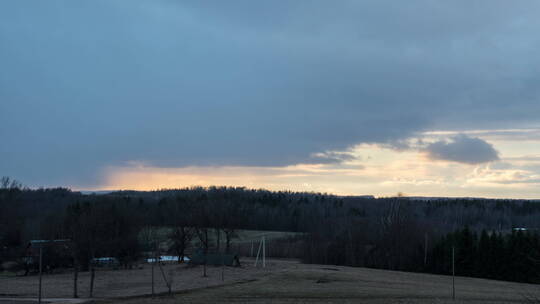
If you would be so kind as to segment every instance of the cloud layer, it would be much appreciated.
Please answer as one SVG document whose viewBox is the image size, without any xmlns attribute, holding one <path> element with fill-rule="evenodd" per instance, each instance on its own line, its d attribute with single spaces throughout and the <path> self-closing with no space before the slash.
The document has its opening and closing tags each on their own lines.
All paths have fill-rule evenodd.
<svg viewBox="0 0 540 304">
<path fill-rule="evenodd" d="M 328 151 L 345 151 L 360 143 L 394 144 L 425 131 L 487 128 L 538 124 L 540 65 L 537 11 L 540 5 L 536 0 L 511 3 L 504 1 L 436 1 L 420 0 L 412 2 L 380 1 L 285 1 L 281 2 L 227 1 L 184 2 L 170 1 L 119 1 L 99 0 L 84 2 L 7 0 L 0 3 L 0 118 L 3 126 L 0 130 L 0 175 L 11 175 L 32 185 L 91 185 L 101 180 L 100 169 L 133 161 L 143 162 L 155 167 L 222 166 L 286 166 L 300 163 L 339 162 L 343 156 L 330 155 Z M 459 161 L 478 162 L 493 158 L 486 146 L 466 142 L 478 156 L 452 155 L 461 151 L 460 145 L 439 143 L 431 148 L 437 157 Z"/>
<path fill-rule="evenodd" d="M 499 156 L 498 153 L 492 145 L 479 138 L 469 137 L 465 135 L 460 135 L 453 137 L 449 140 L 440 140 L 428 145 L 425 149 L 429 158 L 436 160 L 444 160 L 470 164 L 479 164 L 499 160 Z"/>
</svg>

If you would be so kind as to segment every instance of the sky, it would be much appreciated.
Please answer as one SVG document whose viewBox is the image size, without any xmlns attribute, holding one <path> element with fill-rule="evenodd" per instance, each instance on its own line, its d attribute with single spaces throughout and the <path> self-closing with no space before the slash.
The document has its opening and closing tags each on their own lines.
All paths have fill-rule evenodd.
<svg viewBox="0 0 540 304">
<path fill-rule="evenodd" d="M 536 0 L 513 2 L 499 0 L 457 1 L 420 0 L 404 1 L 364 0 L 232 1 L 112 0 L 72 1 L 0 0 L 0 176 L 10 176 L 31 187 L 67 186 L 75 190 L 152 189 L 218 185 L 356 195 L 392 196 L 399 192 L 415 196 L 464 196 L 510 198 L 540 198 L 540 3 Z"/>
</svg>

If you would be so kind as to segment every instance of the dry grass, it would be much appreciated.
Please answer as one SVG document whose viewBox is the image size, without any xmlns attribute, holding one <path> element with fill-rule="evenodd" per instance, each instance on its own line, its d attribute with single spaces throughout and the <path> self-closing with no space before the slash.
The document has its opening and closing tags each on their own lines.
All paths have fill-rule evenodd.
<svg viewBox="0 0 540 304">
<path fill-rule="evenodd" d="M 119 299 L 101 300 L 100 304 L 136 304 L 149 303 L 162 304 L 185 303 L 367 303 L 524 303 L 526 295 L 538 295 L 539 285 L 524 284 L 460 277 L 456 279 L 457 301 L 451 301 L 451 277 L 443 276 L 334 266 L 306 265 L 291 261 L 271 260 L 267 269 L 254 269 L 251 262 L 244 259 L 244 268 L 226 268 L 225 282 L 221 282 L 221 267 L 208 267 L 209 278 L 202 278 L 200 267 L 190 268 L 174 265 L 168 266 L 166 271 L 174 270 L 174 296 L 161 296 L 154 299 L 141 295 L 150 293 L 150 269 L 100 272 L 97 278 L 95 295 L 102 298 L 119 297 L 132 297 Z M 71 293 L 71 274 L 45 276 L 46 297 L 69 297 Z M 0 294 L 11 288 L 23 295 L 34 295 L 36 277 L 29 278 L 0 278 Z M 157 292 L 167 291 L 160 274 L 156 270 Z M 82 296 L 86 294 L 87 274 L 82 274 L 80 288 Z"/>
<path fill-rule="evenodd" d="M 183 303 L 308 303 L 462 303 L 523 303 L 525 294 L 537 294 L 538 286 L 534 285 L 458 277 L 456 283 L 457 301 L 451 301 L 451 277 L 442 276 L 344 267 L 332 267 L 317 265 L 305 265 L 297 264 L 296 267 L 289 267 L 281 271 L 274 271 L 269 274 L 254 281 L 241 283 L 215 288 L 203 289 L 185 293 L 177 294 L 173 297 L 162 297 L 158 299 L 142 298 L 108 302 L 127 304 L 156 303 L 164 304 Z"/>
<path fill-rule="evenodd" d="M 262 277 L 267 273 L 274 271 L 278 268 L 284 268 L 297 263 L 284 261 L 270 263 L 267 269 L 254 268 L 252 261 L 243 259 L 243 267 L 224 267 L 224 282 L 221 277 L 222 267 L 207 266 L 208 277 L 202 277 L 202 266 L 190 267 L 183 265 L 172 264 L 164 266 L 164 272 L 167 276 L 172 275 L 173 281 L 172 287 L 173 291 L 179 291 L 191 289 L 202 288 L 253 279 L 257 277 Z M 145 264 L 142 269 L 124 270 L 105 270 L 96 272 L 94 291 L 94 297 L 101 298 L 139 296 L 151 293 L 151 265 Z M 0 277 L 0 296 L 32 297 L 36 296 L 38 288 L 38 275 L 23 277 Z M 73 293 L 73 273 L 62 273 L 64 274 L 43 275 L 43 293 L 46 298 L 62 298 L 71 297 Z M 88 297 L 90 276 L 88 272 L 81 272 L 79 276 L 78 290 L 81 297 Z M 155 279 L 155 293 L 164 293 L 168 291 L 164 282 L 163 277 L 158 267 L 155 267 L 154 273 Z"/>
</svg>

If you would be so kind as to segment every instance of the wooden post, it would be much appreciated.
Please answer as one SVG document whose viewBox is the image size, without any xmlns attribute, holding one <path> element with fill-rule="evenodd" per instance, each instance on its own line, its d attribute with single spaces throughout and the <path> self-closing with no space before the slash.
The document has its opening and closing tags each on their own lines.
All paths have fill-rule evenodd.
<svg viewBox="0 0 540 304">
<path fill-rule="evenodd" d="M 92 298 L 93 296 L 94 283 L 95 275 L 95 269 L 92 264 L 91 266 L 91 270 L 90 285 L 89 297 Z"/>
<path fill-rule="evenodd" d="M 154 269 L 155 259 L 151 264 L 151 286 L 152 296 L 153 298 L 155 294 L 154 285 Z"/>
<path fill-rule="evenodd" d="M 222 255 L 222 266 L 221 277 L 223 283 L 224 280 L 224 272 L 225 266 L 224 255 Z"/>
<path fill-rule="evenodd" d="M 455 300 L 455 246 L 452 246 L 452 300 Z"/>
<path fill-rule="evenodd" d="M 206 254 L 204 258 L 203 269 L 203 277 L 207 277 L 207 259 Z"/>
<path fill-rule="evenodd" d="M 38 304 L 41 304 L 42 296 L 42 263 L 43 249 L 43 245 L 40 246 L 39 257 L 39 278 L 38 297 Z"/>
<path fill-rule="evenodd" d="M 78 255 L 76 249 L 76 244 L 70 244 L 73 257 L 73 263 L 74 273 L 73 280 L 74 278 L 73 287 L 73 298 L 78 298 L 78 294 L 77 290 L 78 284 Z M 50 242 L 52 241 L 47 241 Z"/>
<path fill-rule="evenodd" d="M 77 289 L 78 285 L 77 280 L 78 282 L 78 264 L 76 261 L 74 264 L 74 277 L 73 294 L 73 298 L 78 298 L 78 294 Z"/>
<path fill-rule="evenodd" d="M 266 264 L 266 259 L 265 261 L 266 253 L 266 247 L 265 236 L 263 236 L 263 258 L 262 256 L 263 260 L 263 268 L 265 268 Z"/>
<path fill-rule="evenodd" d="M 428 236 L 426 232 L 425 235 L 425 244 L 424 261 L 424 266 L 427 266 L 427 262 L 428 246 Z"/>
<path fill-rule="evenodd" d="M 216 252 L 219 253 L 220 251 L 221 235 L 219 227 L 218 229 L 216 229 L 217 238 L 216 243 Z"/>
<path fill-rule="evenodd" d="M 207 264 L 208 248 L 209 244 L 208 235 L 208 229 L 204 229 L 205 240 L 204 247 L 204 258 L 203 277 L 207 277 Z"/>
</svg>

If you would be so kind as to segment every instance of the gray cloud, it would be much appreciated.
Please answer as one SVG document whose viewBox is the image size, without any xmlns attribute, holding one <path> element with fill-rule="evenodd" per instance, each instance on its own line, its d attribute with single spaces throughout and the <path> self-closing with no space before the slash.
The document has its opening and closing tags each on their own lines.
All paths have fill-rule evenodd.
<svg viewBox="0 0 540 304">
<path fill-rule="evenodd" d="M 464 135 L 459 135 L 452 137 L 449 141 L 443 140 L 429 144 L 425 149 L 429 158 L 436 160 L 443 160 L 471 164 L 476 164 L 494 161 L 499 159 L 498 153 L 491 144 L 479 138 L 475 138 Z"/>
<path fill-rule="evenodd" d="M 31 185 L 70 184 L 88 185 L 100 179 L 100 168 L 132 161 L 145 161 L 155 166 L 222 165 L 272 166 L 310 162 L 314 152 L 345 150 L 358 143 L 375 143 L 392 145 L 423 131 L 441 129 L 505 127 L 538 122 L 540 107 L 537 71 L 540 67 L 538 26 L 540 22 L 536 15 L 540 1 L 522 1 L 516 4 L 505 1 L 417 1 L 404 3 L 392 1 L 272 1 L 264 3 L 251 1 L 119 1 L 99 0 L 83 2 L 6 0 L 0 2 L 0 131 L 0 175 L 11 175 Z"/>
<path fill-rule="evenodd" d="M 329 152 L 317 153 L 312 154 L 310 158 L 303 163 L 324 164 L 332 164 L 341 163 L 358 159 L 359 158 L 352 153 L 348 152 L 344 152 L 328 151 Z"/>
</svg>

